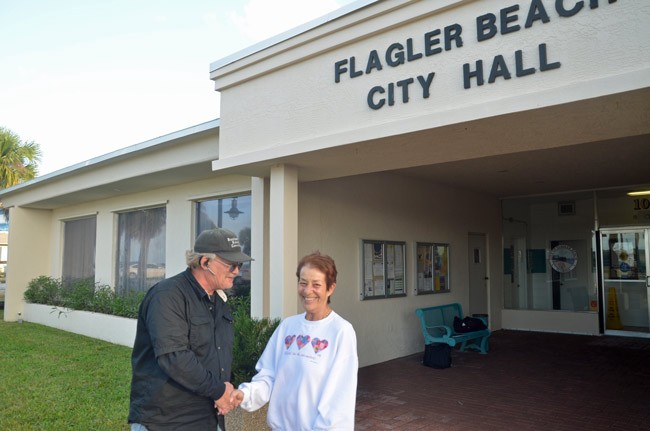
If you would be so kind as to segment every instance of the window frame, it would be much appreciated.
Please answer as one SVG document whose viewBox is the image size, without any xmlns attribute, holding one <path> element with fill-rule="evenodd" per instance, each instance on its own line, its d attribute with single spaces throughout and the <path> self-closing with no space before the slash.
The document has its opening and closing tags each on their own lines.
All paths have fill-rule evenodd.
<svg viewBox="0 0 650 431">
<path fill-rule="evenodd" d="M 61 280 L 66 284 L 71 284 L 78 280 L 87 280 L 95 281 L 96 267 L 97 233 L 97 213 L 94 214 L 61 220 L 63 225 L 61 257 Z M 75 262 L 79 260 L 78 256 L 67 257 L 69 242 L 72 238 L 68 237 L 75 232 L 69 232 L 69 228 L 74 224 L 80 222 L 87 222 L 92 220 L 92 244 L 88 243 L 86 248 L 82 243 L 82 258 L 86 259 L 93 255 L 89 261 L 91 269 L 87 275 L 76 276 L 73 274 L 67 274 L 68 268 L 74 267 L 74 263 L 70 265 L 68 259 L 72 259 Z M 75 243 L 74 248 L 75 252 L 79 247 L 79 243 Z M 92 253 L 88 252 L 92 249 Z"/>
<path fill-rule="evenodd" d="M 162 204 L 145 206 L 141 207 L 116 211 L 116 229 L 115 270 L 114 274 L 115 278 L 115 291 L 120 292 L 132 291 L 139 292 L 145 292 L 156 283 L 167 277 L 166 267 L 167 217 L 167 203 Z M 161 210 L 164 216 L 162 226 L 158 228 L 158 234 L 152 237 L 152 241 L 160 235 L 163 237 L 158 240 L 163 242 L 164 246 L 153 249 L 162 253 L 161 262 L 157 263 L 151 262 L 149 256 L 140 257 L 141 250 L 138 250 L 138 262 L 134 262 L 130 259 L 125 263 L 122 259 L 122 235 L 121 226 L 122 222 L 121 217 L 138 212 L 152 211 L 153 210 Z M 147 270 L 144 272 L 144 276 L 138 276 L 140 264 L 135 272 L 131 270 L 135 264 L 142 263 Z M 149 264 L 154 264 L 161 270 L 157 271 L 150 271 L 157 276 L 149 277 Z M 137 278 L 144 282 L 139 285 L 133 281 Z M 125 220 L 126 224 L 130 220 Z M 147 253 L 151 250 L 147 248 Z M 132 253 L 128 253 L 130 258 Z"/>
</svg>

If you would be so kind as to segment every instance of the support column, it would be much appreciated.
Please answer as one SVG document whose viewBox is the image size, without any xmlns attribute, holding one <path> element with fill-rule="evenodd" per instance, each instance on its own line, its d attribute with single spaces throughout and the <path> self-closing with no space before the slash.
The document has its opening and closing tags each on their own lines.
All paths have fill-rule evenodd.
<svg viewBox="0 0 650 431">
<path fill-rule="evenodd" d="M 264 251 L 266 226 L 265 219 L 265 182 L 263 178 L 253 177 L 251 180 L 251 225 L 252 229 L 251 248 L 251 256 L 255 259 L 251 264 L 251 317 L 260 318 L 264 317 L 264 305 L 266 302 L 268 311 L 268 295 L 264 295 L 265 267 L 265 255 Z"/>
<path fill-rule="evenodd" d="M 269 243 L 268 252 L 270 295 L 270 310 L 269 314 L 271 318 L 286 317 L 298 313 L 295 270 L 297 263 L 298 216 L 297 212 L 298 196 L 297 168 L 286 165 L 276 165 L 271 168 L 270 183 Z"/>
</svg>

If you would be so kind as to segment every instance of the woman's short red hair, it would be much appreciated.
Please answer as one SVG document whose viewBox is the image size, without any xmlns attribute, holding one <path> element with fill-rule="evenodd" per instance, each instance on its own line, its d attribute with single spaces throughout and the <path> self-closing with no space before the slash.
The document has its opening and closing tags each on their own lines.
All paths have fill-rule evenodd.
<svg viewBox="0 0 650 431">
<path fill-rule="evenodd" d="M 317 269 L 324 274 L 328 290 L 337 280 L 337 271 L 335 261 L 330 256 L 322 254 L 318 251 L 316 251 L 303 257 L 299 262 L 297 268 L 296 275 L 299 280 L 301 271 L 304 266 L 310 266 Z"/>
</svg>

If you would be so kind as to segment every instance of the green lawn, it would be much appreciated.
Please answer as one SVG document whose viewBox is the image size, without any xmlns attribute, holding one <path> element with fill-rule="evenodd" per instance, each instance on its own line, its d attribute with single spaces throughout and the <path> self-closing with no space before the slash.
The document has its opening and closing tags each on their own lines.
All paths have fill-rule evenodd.
<svg viewBox="0 0 650 431">
<path fill-rule="evenodd" d="M 128 414 L 130 378 L 130 348 L 58 330 L 37 324 L 4 322 L 4 312 L 0 309 L 0 430 L 43 431 L 79 430 L 84 431 L 117 431 L 129 429 L 126 420 Z"/>
</svg>

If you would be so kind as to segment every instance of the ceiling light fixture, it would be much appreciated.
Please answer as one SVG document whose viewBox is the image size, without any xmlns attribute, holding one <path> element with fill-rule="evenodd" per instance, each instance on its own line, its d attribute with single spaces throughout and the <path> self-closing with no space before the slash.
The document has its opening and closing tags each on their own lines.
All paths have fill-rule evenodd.
<svg viewBox="0 0 650 431">
<path fill-rule="evenodd" d="M 643 190 L 645 191 L 640 191 L 628 192 L 627 195 L 632 196 L 637 196 L 650 195 L 650 190 Z"/>
</svg>

